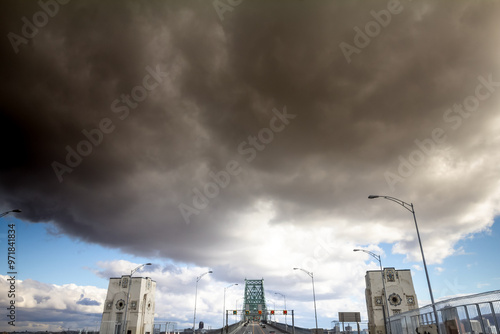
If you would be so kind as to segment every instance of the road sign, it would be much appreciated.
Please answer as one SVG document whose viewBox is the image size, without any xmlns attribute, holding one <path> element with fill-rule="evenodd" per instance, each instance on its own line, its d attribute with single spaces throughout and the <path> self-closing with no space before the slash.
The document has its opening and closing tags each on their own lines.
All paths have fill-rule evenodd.
<svg viewBox="0 0 500 334">
<path fill-rule="evenodd" d="M 339 322 L 361 322 L 360 313 L 361 312 L 340 312 L 338 313 L 339 317 Z"/>
</svg>

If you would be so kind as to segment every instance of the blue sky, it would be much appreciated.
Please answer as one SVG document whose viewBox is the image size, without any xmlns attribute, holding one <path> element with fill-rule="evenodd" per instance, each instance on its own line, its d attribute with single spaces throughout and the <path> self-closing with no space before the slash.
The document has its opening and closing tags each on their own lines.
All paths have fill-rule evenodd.
<svg viewBox="0 0 500 334">
<path fill-rule="evenodd" d="M 97 287 L 107 289 L 108 282 L 106 278 L 98 277 L 93 271 L 99 271 L 98 261 L 111 261 L 124 259 L 136 263 L 144 263 L 152 261 L 159 265 L 164 265 L 170 262 L 163 259 L 156 259 L 137 257 L 123 253 L 118 250 L 87 243 L 64 236 L 48 232 L 51 228 L 46 224 L 37 224 L 27 223 L 15 218 L 5 217 L 3 223 L 16 223 L 18 246 L 17 251 L 19 279 L 34 279 L 41 282 L 60 285 L 71 283 L 79 285 L 93 285 Z M 435 298 L 440 298 L 452 295 L 476 293 L 493 290 L 497 290 L 500 286 L 500 268 L 494 265 L 496 256 L 500 251 L 500 223 L 495 223 L 490 230 L 472 236 L 458 242 L 455 248 L 463 250 L 458 254 L 448 257 L 441 264 L 429 266 Z M 384 267 L 394 267 L 400 269 L 412 269 L 415 286 L 421 299 L 428 300 L 428 290 L 424 272 L 421 262 L 407 262 L 404 255 L 391 254 L 392 244 L 381 244 L 380 247 L 384 253 L 382 263 Z M 1 234 L 2 245 L 6 242 L 5 234 Z M 419 266 L 422 270 L 415 270 L 414 265 Z M 182 262 L 179 266 L 185 266 Z"/>
<path fill-rule="evenodd" d="M 3 218 L 3 225 L 15 223 L 17 233 L 17 248 L 18 280 L 28 279 L 43 283 L 62 286 L 72 284 L 79 286 L 93 286 L 105 291 L 108 285 L 108 278 L 99 273 L 107 267 L 102 263 L 126 260 L 122 275 L 127 273 L 126 263 L 145 263 L 151 261 L 155 267 L 168 267 L 189 268 L 186 264 L 173 262 L 165 259 L 137 257 L 117 250 L 83 242 L 55 233 L 50 225 L 28 223 L 12 216 Z M 478 293 L 497 289 L 500 281 L 500 269 L 493 264 L 500 248 L 498 241 L 500 230 L 499 224 L 495 223 L 490 230 L 472 236 L 458 242 L 455 248 L 461 251 L 445 259 L 439 264 L 429 265 L 431 282 L 436 300 L 458 295 Z M 391 253 L 392 244 L 381 244 L 380 249 L 383 255 L 382 262 L 384 267 L 392 266 L 398 269 L 411 269 L 416 292 L 421 306 L 430 302 L 427 285 L 421 262 L 408 262 L 403 255 Z M 237 300 L 243 297 L 244 278 L 233 289 L 238 291 L 227 290 L 232 294 L 233 300 L 227 300 L 228 309 L 232 309 Z M 266 287 L 266 292 L 270 305 L 277 305 L 277 309 L 283 309 L 283 300 L 281 296 L 275 296 L 275 291 L 283 291 L 282 287 L 277 290 Z M 82 313 L 82 326 L 91 328 L 91 322 L 100 319 L 100 313 L 90 313 L 90 319 Z M 378 264 L 370 257 L 364 259 L 360 255 L 358 263 L 366 263 L 368 270 L 378 269 Z M 324 317 L 324 310 L 318 309 L 321 326 L 326 326 L 337 317 Z M 288 295 L 287 303 L 290 310 L 299 303 L 307 304 L 307 300 L 299 301 Z M 168 314 L 160 311 L 157 317 L 158 322 L 173 320 Z M 206 319 L 208 325 L 218 326 L 218 317 L 214 315 L 212 320 Z M 313 326 L 310 319 L 302 319 L 301 326 Z M 358 293 L 364 293 L 364 286 L 357 284 Z M 5 234 L 1 234 L 1 244 L 5 244 Z M 166 307 L 158 302 L 157 309 L 162 310 Z M 185 301 L 188 310 L 191 303 L 189 299 Z M 100 305 L 95 310 L 101 308 L 103 300 L 99 300 Z M 261 273 L 255 273 L 255 277 L 262 277 Z M 157 273 L 157 278 L 161 278 L 162 273 Z M 21 288 L 18 293 L 22 296 L 23 292 Z M 155 273 L 150 274 L 155 280 Z M 360 310 L 364 315 L 365 309 Z M 121 275 L 117 271 L 115 276 Z M 190 314 L 185 315 L 189 318 Z"/>
<path fill-rule="evenodd" d="M 489 231 L 482 232 L 459 241 L 455 247 L 459 252 L 443 260 L 441 264 L 428 265 L 432 288 L 434 292 L 434 299 L 439 299 L 462 294 L 470 294 L 496 290 L 500 287 L 500 271 L 494 263 L 496 255 L 500 250 L 500 225 L 497 221 Z M 419 299 L 430 303 L 426 278 L 422 262 L 407 262 L 404 256 L 391 254 L 392 245 L 383 245 L 382 248 L 387 256 L 381 260 L 384 266 L 393 266 L 397 268 L 405 268 L 412 269 L 414 283 Z M 425 253 L 425 240 L 422 241 Z"/>
</svg>

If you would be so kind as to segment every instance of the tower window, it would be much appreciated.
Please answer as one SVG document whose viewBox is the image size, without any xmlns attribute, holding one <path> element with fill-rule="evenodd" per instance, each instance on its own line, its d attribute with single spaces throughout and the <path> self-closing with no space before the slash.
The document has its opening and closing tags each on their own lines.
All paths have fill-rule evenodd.
<svg viewBox="0 0 500 334">
<path fill-rule="evenodd" d="M 388 300 L 391 305 L 396 306 L 400 305 L 401 303 L 401 298 L 398 293 L 393 293 L 389 296 Z"/>
<path fill-rule="evenodd" d="M 395 275 L 393 270 L 387 270 L 387 281 L 390 282 L 394 282 L 395 280 Z"/>
</svg>

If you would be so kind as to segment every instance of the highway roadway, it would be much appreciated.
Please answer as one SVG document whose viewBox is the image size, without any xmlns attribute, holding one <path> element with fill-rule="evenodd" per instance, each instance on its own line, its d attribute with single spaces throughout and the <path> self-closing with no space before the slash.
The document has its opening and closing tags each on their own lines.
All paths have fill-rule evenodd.
<svg viewBox="0 0 500 334">
<path fill-rule="evenodd" d="M 264 326 L 266 327 L 262 327 L 259 322 L 255 321 L 249 321 L 249 323 L 245 326 L 243 326 L 237 330 L 232 333 L 235 334 L 283 334 L 283 332 L 267 325 Z"/>
</svg>

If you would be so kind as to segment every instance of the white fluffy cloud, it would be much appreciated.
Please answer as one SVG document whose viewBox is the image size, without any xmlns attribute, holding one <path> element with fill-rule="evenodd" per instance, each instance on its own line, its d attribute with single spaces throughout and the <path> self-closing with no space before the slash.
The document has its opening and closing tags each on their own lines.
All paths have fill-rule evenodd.
<svg viewBox="0 0 500 334">
<path fill-rule="evenodd" d="M 15 281 L 15 288 L 11 290 L 11 276 L 0 275 L 0 290 L 5 291 L 13 290 L 15 296 L 10 297 L 6 292 L 0 296 L 0 304 L 9 306 L 13 300 L 16 310 L 15 329 L 21 331 L 57 331 L 69 328 L 83 328 L 100 321 L 103 308 L 103 304 L 106 294 L 106 290 L 90 286 L 78 286 L 74 284 L 57 285 L 42 283 L 31 279 Z M 1 327 L 5 330 L 10 328 L 4 320 Z"/>
</svg>

